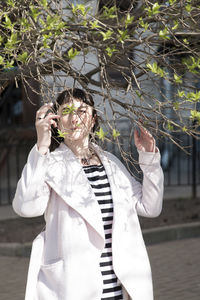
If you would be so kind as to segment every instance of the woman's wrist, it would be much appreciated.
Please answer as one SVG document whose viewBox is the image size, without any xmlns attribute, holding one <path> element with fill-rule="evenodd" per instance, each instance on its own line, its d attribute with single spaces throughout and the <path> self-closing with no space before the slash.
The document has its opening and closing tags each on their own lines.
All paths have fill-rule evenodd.
<svg viewBox="0 0 200 300">
<path fill-rule="evenodd" d="M 44 145 L 40 145 L 42 144 L 37 143 L 37 148 L 39 153 L 43 155 L 47 154 L 47 153 L 49 149 L 50 148 Z"/>
</svg>

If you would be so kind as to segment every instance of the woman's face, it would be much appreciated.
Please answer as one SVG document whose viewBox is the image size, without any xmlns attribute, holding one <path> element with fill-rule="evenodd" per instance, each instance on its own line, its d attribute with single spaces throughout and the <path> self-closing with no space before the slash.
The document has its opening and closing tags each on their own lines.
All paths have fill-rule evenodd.
<svg viewBox="0 0 200 300">
<path fill-rule="evenodd" d="M 58 110 L 58 115 L 60 115 L 60 118 L 58 124 L 58 128 L 61 132 L 65 134 L 65 136 L 64 140 L 75 141 L 80 141 L 89 136 L 90 132 L 94 125 L 95 121 L 93 115 L 93 108 L 85 103 L 81 100 L 73 98 L 67 103 L 65 103 L 60 106 Z"/>
</svg>

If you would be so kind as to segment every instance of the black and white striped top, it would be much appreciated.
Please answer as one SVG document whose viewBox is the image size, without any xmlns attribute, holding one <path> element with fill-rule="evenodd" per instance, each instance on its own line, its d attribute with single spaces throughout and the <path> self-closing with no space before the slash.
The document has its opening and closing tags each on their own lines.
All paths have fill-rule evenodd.
<svg viewBox="0 0 200 300">
<path fill-rule="evenodd" d="M 93 165 L 89 166 L 84 166 L 83 168 L 93 189 L 95 195 L 98 202 L 100 206 L 104 228 L 105 236 L 105 247 L 101 255 L 100 262 L 100 266 L 102 275 L 103 285 L 103 289 L 102 293 L 101 300 L 119 300 L 123 299 L 122 291 L 122 287 L 118 279 L 115 274 L 113 269 L 112 258 L 112 234 L 113 212 L 113 204 L 111 191 L 107 176 L 103 165 Z"/>
</svg>

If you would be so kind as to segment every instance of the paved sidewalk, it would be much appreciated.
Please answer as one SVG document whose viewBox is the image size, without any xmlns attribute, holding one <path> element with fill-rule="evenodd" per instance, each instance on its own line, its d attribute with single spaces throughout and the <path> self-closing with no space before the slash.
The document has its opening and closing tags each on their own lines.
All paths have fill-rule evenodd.
<svg viewBox="0 0 200 300">
<path fill-rule="evenodd" d="M 152 267 L 154 286 L 155 300 L 199 300 L 200 294 L 200 262 L 199 258 L 200 238 L 196 238 L 190 239 L 163 243 L 147 247 Z M 13 299 L 18 300 L 24 300 L 24 293 L 29 260 L 28 258 L 10 257 L 0 257 L 0 300 L 9 300 Z"/>
<path fill-rule="evenodd" d="M 200 300 L 200 261 L 199 257 L 200 249 L 200 236 L 199 238 L 180 240 L 171 242 L 163 243 L 148 247 L 148 251 L 152 267 L 153 278 L 155 295 L 155 300 Z"/>
</svg>

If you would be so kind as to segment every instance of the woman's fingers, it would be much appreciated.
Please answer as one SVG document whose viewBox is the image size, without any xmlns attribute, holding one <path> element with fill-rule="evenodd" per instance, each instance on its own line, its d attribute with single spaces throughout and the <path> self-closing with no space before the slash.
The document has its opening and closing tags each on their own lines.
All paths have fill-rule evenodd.
<svg viewBox="0 0 200 300">
<path fill-rule="evenodd" d="M 147 135 L 152 137 L 152 134 L 144 127 L 140 125 L 139 126 L 141 133 L 143 133 Z"/>
<path fill-rule="evenodd" d="M 43 105 L 37 112 L 36 115 L 36 122 L 35 122 L 37 134 L 37 143 L 38 149 L 41 154 L 45 154 L 47 151 L 51 143 L 51 134 L 52 136 L 51 130 L 51 126 L 57 127 L 57 120 L 61 117 L 53 112 L 52 107 L 53 103 L 51 103 Z"/>
<path fill-rule="evenodd" d="M 137 149 L 141 150 L 142 147 L 140 139 L 139 131 L 136 129 L 134 131 L 134 141 L 135 145 L 137 148 Z"/>
<path fill-rule="evenodd" d="M 141 125 L 139 125 L 140 133 L 136 129 L 134 132 L 134 136 L 135 144 L 138 149 L 138 150 L 142 150 L 148 152 L 155 152 L 155 148 L 156 148 L 155 144 L 155 140 L 151 133 L 145 128 Z"/>
<path fill-rule="evenodd" d="M 45 118 L 46 115 L 49 109 L 50 111 L 53 105 L 53 103 L 48 103 L 50 104 L 45 104 L 37 111 L 36 115 L 36 119 L 41 118 Z"/>
<path fill-rule="evenodd" d="M 50 114 L 47 115 L 44 119 L 44 120 L 51 121 L 53 119 L 57 119 L 57 120 L 61 117 L 59 115 L 50 113 Z"/>
<path fill-rule="evenodd" d="M 136 137 L 137 138 L 139 134 L 138 129 L 134 129 L 134 137 Z"/>
<path fill-rule="evenodd" d="M 139 124 L 138 125 L 141 131 L 142 132 L 147 134 L 151 136 L 152 136 L 150 132 L 145 128 L 143 124 L 143 121 L 140 117 L 139 122 Z"/>
<path fill-rule="evenodd" d="M 139 142 L 140 136 L 138 129 L 135 129 L 134 132 L 134 137 L 135 143 Z"/>
<path fill-rule="evenodd" d="M 57 123 L 56 120 L 57 120 L 61 117 L 60 116 L 52 112 L 52 107 L 53 103 L 43 105 L 37 112 L 36 115 L 36 127 L 40 128 L 40 132 L 42 129 L 46 130 L 46 125 L 48 125 L 48 128 L 51 129 L 51 125 L 54 125 L 52 126 L 57 127 Z"/>
<path fill-rule="evenodd" d="M 140 127 L 141 137 L 142 138 L 148 140 L 150 142 L 155 142 L 154 138 L 150 132 L 145 128 L 144 127 Z"/>
<path fill-rule="evenodd" d="M 45 123 L 48 123 L 53 125 L 57 125 L 56 120 L 55 122 L 55 118 L 57 121 L 60 117 L 59 115 L 53 114 L 51 113 L 49 114 L 45 117 L 43 118 L 41 117 L 37 117 L 36 120 L 36 125 L 41 125 Z"/>
<path fill-rule="evenodd" d="M 55 114 L 49 114 L 48 116 L 44 117 L 37 117 L 36 120 L 37 121 L 43 122 L 45 120 L 46 121 L 50 121 L 52 119 L 58 119 L 61 117 Z"/>
<path fill-rule="evenodd" d="M 51 119 L 50 122 L 51 126 L 52 124 L 55 129 L 57 126 L 57 122 L 53 119 Z"/>
</svg>

